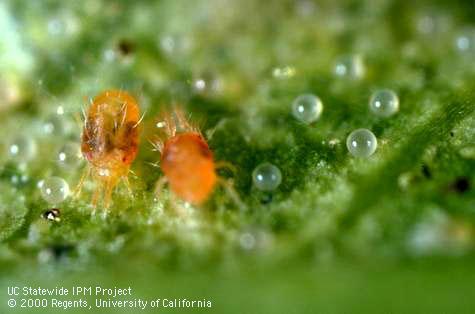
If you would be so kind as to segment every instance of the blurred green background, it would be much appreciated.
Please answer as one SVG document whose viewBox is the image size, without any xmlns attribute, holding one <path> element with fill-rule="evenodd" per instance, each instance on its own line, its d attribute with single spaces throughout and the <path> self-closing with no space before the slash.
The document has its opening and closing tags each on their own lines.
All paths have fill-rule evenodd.
<svg viewBox="0 0 475 314">
<path fill-rule="evenodd" d="M 0 295 L 0 313 L 57 313 L 65 310 L 9 308 L 7 286 L 105 286 L 132 286 L 134 298 L 208 299 L 213 308 L 147 309 L 152 312 L 271 313 L 474 313 L 475 307 L 474 271 L 475 175 L 475 5 L 473 1 L 261 1 L 253 0 L 167 1 L 24 1 L 4 0 L 0 2 L 0 131 Z M 132 166 L 132 198 L 123 186 L 115 190 L 110 215 L 92 215 L 91 198 L 95 182 L 87 181 L 80 197 L 59 203 L 60 221 L 51 221 L 42 216 L 51 206 L 41 196 L 39 185 L 47 178 L 58 175 L 74 189 L 87 165 L 77 155 L 82 127 L 77 120 L 92 98 L 106 89 L 123 89 L 136 97 L 144 115 L 139 156 Z M 238 206 L 223 188 L 218 188 L 203 206 L 190 206 L 173 197 L 167 188 L 158 200 L 153 195 L 154 184 L 163 174 L 154 164 L 161 158 L 148 141 L 156 133 L 155 116 L 179 103 L 204 133 L 217 160 L 232 163 L 238 171 L 219 171 L 220 176 L 231 179 L 244 206 Z M 292 117 L 292 102 L 299 94 L 315 93 L 323 102 L 323 112 L 318 122 L 306 125 Z M 375 155 L 356 159 L 346 150 L 346 137 L 357 128 L 369 128 L 379 140 Z M 368 105 L 371 94 L 380 89 L 393 89 L 400 99 L 399 113 L 385 119 L 371 113 Z M 282 184 L 272 192 L 262 192 L 253 185 L 252 172 L 263 161 L 276 165 L 282 173 Z M 87 312 L 140 312 L 136 309 L 93 309 Z M 66 163 L 59 155 L 67 151 Z M 12 154 L 13 145 L 20 153 Z"/>
</svg>

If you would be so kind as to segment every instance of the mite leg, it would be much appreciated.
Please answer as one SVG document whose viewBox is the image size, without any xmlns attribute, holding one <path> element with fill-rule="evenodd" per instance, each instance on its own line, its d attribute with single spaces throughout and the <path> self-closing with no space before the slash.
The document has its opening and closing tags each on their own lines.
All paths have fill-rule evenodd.
<svg viewBox="0 0 475 314">
<path fill-rule="evenodd" d="M 246 210 L 247 206 L 243 203 L 240 197 L 236 191 L 234 187 L 233 182 L 231 179 L 225 179 L 218 177 L 218 184 L 220 184 L 225 190 L 228 195 L 240 210 Z"/>
<path fill-rule="evenodd" d="M 125 177 L 122 177 L 122 179 L 126 187 L 130 197 L 133 198 L 134 198 L 134 196 L 131 186 L 130 182 L 127 176 L 123 176 Z"/>
<path fill-rule="evenodd" d="M 227 118 L 223 118 L 211 129 L 206 131 L 206 137 L 209 142 L 213 137 L 216 131 L 224 127 L 228 120 Z"/>
<path fill-rule="evenodd" d="M 161 193 L 165 185 L 166 184 L 168 183 L 168 179 L 164 176 L 162 176 L 157 182 L 155 186 L 154 193 L 157 199 L 159 199 Z"/>
<path fill-rule="evenodd" d="M 109 181 L 107 181 L 104 193 L 104 208 L 106 211 L 106 213 L 108 208 L 109 208 L 111 201 L 112 192 L 116 182 L 112 182 L 110 179 Z"/>
<path fill-rule="evenodd" d="M 171 118 L 169 113 L 162 113 L 160 116 L 161 121 L 157 121 L 157 127 L 162 128 L 164 129 L 162 130 L 165 134 L 167 138 L 169 138 L 175 136 L 176 132 L 176 126 L 172 118 Z"/>
<path fill-rule="evenodd" d="M 79 112 L 75 112 L 73 116 L 76 124 L 79 129 L 83 129 L 87 127 L 87 121 L 88 121 L 85 107 L 83 105 L 81 109 L 81 115 Z M 85 101 L 90 103 L 88 104 L 91 105 L 92 105 L 93 102 L 92 99 L 89 99 L 89 101 L 86 97 Z"/>
<path fill-rule="evenodd" d="M 92 203 L 93 209 L 92 215 L 95 215 L 96 213 L 96 209 L 98 201 L 100 197 L 102 191 L 102 187 L 97 187 L 94 192 L 91 203 Z"/>
<path fill-rule="evenodd" d="M 162 153 L 164 145 L 163 141 L 158 138 L 153 141 L 154 140 L 149 140 L 149 142 L 152 146 L 153 147 L 153 151 L 156 151 Z"/>
<path fill-rule="evenodd" d="M 175 118 L 177 129 L 184 131 L 197 131 L 188 121 L 188 119 L 186 118 L 184 113 L 182 109 L 178 108 L 174 108 L 174 112 L 173 113 Z"/>
<path fill-rule="evenodd" d="M 90 174 L 90 167 L 86 167 L 88 168 L 86 169 L 81 177 L 79 182 L 75 189 L 74 188 L 73 194 L 73 198 L 76 199 L 79 195 L 80 194 L 85 180 Z"/>
<path fill-rule="evenodd" d="M 237 169 L 234 165 L 229 162 L 225 161 L 219 161 L 215 163 L 215 169 L 217 170 L 222 169 L 226 169 L 230 170 L 233 174 L 234 175 L 238 174 L 237 173 Z"/>
<path fill-rule="evenodd" d="M 176 206 L 179 202 L 178 197 L 177 199 L 173 192 L 170 195 L 170 201 L 171 207 L 174 211 L 176 213 L 180 216 L 186 216 L 186 213 L 182 207 Z M 156 200 L 159 200 L 163 189 L 166 184 L 168 183 L 168 179 L 164 176 L 157 181 L 157 182 L 155 186 L 155 192 L 154 192 Z"/>
</svg>

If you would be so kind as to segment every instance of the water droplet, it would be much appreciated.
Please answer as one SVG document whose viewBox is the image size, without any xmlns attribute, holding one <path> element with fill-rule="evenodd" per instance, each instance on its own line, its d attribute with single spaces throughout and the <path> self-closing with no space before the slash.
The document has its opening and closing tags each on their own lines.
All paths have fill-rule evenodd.
<svg viewBox="0 0 475 314">
<path fill-rule="evenodd" d="M 304 94 L 299 96 L 293 101 L 292 106 L 292 113 L 295 118 L 303 123 L 310 124 L 318 120 L 321 114 L 323 109 L 323 105 L 320 99 L 316 96 L 312 94 Z"/>
<path fill-rule="evenodd" d="M 374 134 L 370 130 L 364 129 L 357 129 L 350 134 L 347 138 L 347 147 L 349 151 L 353 156 L 358 157 L 368 157 L 372 155 L 375 151 L 377 147 L 377 140 Z"/>
<path fill-rule="evenodd" d="M 266 162 L 257 166 L 254 170 L 252 174 L 254 185 L 260 190 L 267 191 L 271 191 L 276 189 L 280 184 L 282 180 L 282 175 L 280 169 L 274 165 Z"/>
<path fill-rule="evenodd" d="M 396 93 L 391 90 L 383 89 L 384 90 L 379 90 L 374 93 L 371 97 L 369 104 L 370 110 L 376 115 L 382 117 L 388 117 L 396 113 L 399 109 L 399 99 Z"/>
<path fill-rule="evenodd" d="M 59 177 L 52 177 L 45 179 L 41 187 L 41 194 L 44 200 L 51 204 L 57 204 L 62 202 L 66 199 L 69 194 L 69 186 L 67 182 L 63 179 Z"/>
</svg>

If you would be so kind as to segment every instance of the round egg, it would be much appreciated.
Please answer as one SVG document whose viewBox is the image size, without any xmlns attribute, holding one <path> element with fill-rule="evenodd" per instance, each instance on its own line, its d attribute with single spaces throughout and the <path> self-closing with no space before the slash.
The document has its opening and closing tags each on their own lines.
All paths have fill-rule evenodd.
<svg viewBox="0 0 475 314">
<path fill-rule="evenodd" d="M 42 181 L 41 188 L 41 194 L 44 200 L 49 203 L 54 205 L 62 202 L 68 197 L 69 193 L 69 186 L 67 182 L 63 179 L 59 177 L 50 177 Z"/>
<path fill-rule="evenodd" d="M 271 191 L 276 189 L 281 183 L 282 179 L 282 175 L 280 169 L 271 163 L 266 162 L 257 166 L 254 170 L 252 174 L 253 182 L 256 187 L 260 190 L 265 191 Z"/>
<path fill-rule="evenodd" d="M 377 139 L 371 131 L 367 129 L 358 129 L 349 134 L 347 138 L 346 144 L 349 152 L 356 157 L 368 157 L 372 155 L 376 151 L 377 145 Z"/>
<path fill-rule="evenodd" d="M 382 89 L 377 91 L 371 96 L 369 104 L 370 109 L 372 113 L 380 117 L 388 117 L 396 113 L 399 109 L 399 99 L 397 95 L 394 91 L 386 89 Z"/>
<path fill-rule="evenodd" d="M 316 96 L 312 94 L 302 94 L 295 99 L 292 104 L 292 113 L 295 118 L 300 121 L 306 124 L 310 124 L 316 121 L 320 118 L 323 109 L 323 105 L 320 99 Z"/>
</svg>

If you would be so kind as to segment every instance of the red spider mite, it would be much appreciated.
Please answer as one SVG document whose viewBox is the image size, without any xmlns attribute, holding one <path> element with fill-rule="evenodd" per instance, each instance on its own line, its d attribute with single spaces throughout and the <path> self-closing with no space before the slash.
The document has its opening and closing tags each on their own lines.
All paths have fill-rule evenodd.
<svg viewBox="0 0 475 314">
<path fill-rule="evenodd" d="M 112 191 L 121 178 L 130 190 L 130 185 L 127 177 L 130 170 L 130 166 L 136 157 L 138 150 L 139 138 L 140 110 L 136 100 L 127 92 L 120 90 L 107 90 L 98 95 L 93 99 L 85 117 L 84 127 L 82 132 L 81 151 L 89 165 L 78 186 L 79 192 L 84 180 L 90 174 L 98 186 L 95 191 L 92 200 L 93 207 L 97 205 L 99 198 L 103 192 L 104 207 L 108 208 L 110 204 Z"/>
<path fill-rule="evenodd" d="M 209 198 L 217 184 L 219 183 L 226 187 L 229 193 L 236 202 L 241 205 L 238 197 L 228 182 L 220 178 L 216 173 L 216 169 L 222 167 L 228 167 L 234 170 L 234 167 L 228 163 L 224 162 L 215 162 L 213 155 L 205 139 L 197 127 L 193 126 L 185 117 L 182 110 L 175 108 L 172 113 L 163 113 L 156 126 L 161 129 L 163 134 L 153 141 L 152 144 L 155 148 L 161 154 L 160 165 L 164 175 L 157 183 L 156 188 L 158 194 L 164 184 L 168 183 L 173 193 L 186 202 L 197 205 L 201 204 Z"/>
</svg>

